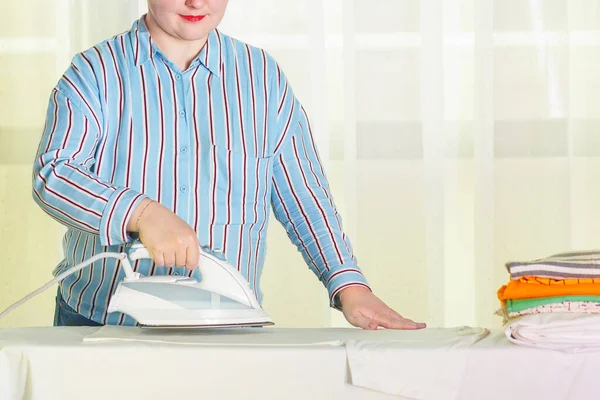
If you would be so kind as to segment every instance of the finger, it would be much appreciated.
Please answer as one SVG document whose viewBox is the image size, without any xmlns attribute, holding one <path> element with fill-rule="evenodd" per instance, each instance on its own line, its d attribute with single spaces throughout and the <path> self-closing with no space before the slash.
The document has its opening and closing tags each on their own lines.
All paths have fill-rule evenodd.
<svg viewBox="0 0 600 400">
<path fill-rule="evenodd" d="M 367 330 L 373 330 L 377 329 L 378 325 L 373 319 L 364 316 L 364 315 L 361 314 L 357 316 L 351 321 L 353 325 L 361 328 Z"/>
<path fill-rule="evenodd" d="M 405 318 L 393 309 L 389 308 L 389 317 L 394 320 L 402 320 L 402 321 L 414 324 L 416 326 L 413 328 L 408 328 L 411 329 L 422 329 L 426 327 L 426 323 L 416 322 L 410 319 Z"/>
<path fill-rule="evenodd" d="M 405 323 L 413 324 L 415 328 L 408 328 L 411 329 L 422 329 L 426 327 L 426 324 L 421 322 L 416 322 L 413 320 L 406 318 L 403 317 L 399 314 L 394 311 L 393 314 L 393 318 L 397 320 L 401 320 Z"/>
<path fill-rule="evenodd" d="M 192 245 L 187 248 L 187 259 L 186 268 L 190 270 L 194 269 L 194 268 L 198 267 L 199 261 L 199 246 L 197 245 Z"/>
<path fill-rule="evenodd" d="M 164 266 L 169 267 L 174 267 L 175 265 L 175 253 L 171 252 L 167 252 L 163 254 L 164 258 Z"/>
<path fill-rule="evenodd" d="M 186 266 L 187 262 L 186 260 L 187 258 L 187 250 L 188 249 L 184 248 L 176 251 L 175 256 L 175 266 L 179 267 L 182 266 Z"/>
<path fill-rule="evenodd" d="M 158 251 L 150 251 L 152 258 L 154 262 L 157 266 L 164 266 L 165 261 L 164 260 L 164 256 L 162 252 Z"/>
<path fill-rule="evenodd" d="M 408 330 L 419 329 L 419 325 L 413 321 L 409 319 L 404 318 L 398 315 L 376 315 L 374 319 L 379 325 L 387 329 L 393 329 Z"/>
</svg>

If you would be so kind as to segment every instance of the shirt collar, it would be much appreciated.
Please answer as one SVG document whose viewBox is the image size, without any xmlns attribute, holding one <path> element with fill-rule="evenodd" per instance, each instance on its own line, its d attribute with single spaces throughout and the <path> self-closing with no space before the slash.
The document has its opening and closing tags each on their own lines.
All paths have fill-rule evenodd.
<svg viewBox="0 0 600 400">
<path fill-rule="evenodd" d="M 134 61 L 136 66 L 140 66 L 154 57 L 155 53 L 159 51 L 152 40 L 144 20 L 145 16 L 142 16 L 139 20 L 135 21 L 130 32 L 131 43 L 134 54 Z M 192 62 L 192 64 L 200 62 L 212 73 L 220 77 L 223 56 L 222 35 L 218 30 L 215 29 L 210 31 L 206 43 L 197 57 Z"/>
<path fill-rule="evenodd" d="M 155 49 L 144 19 L 145 15 L 138 20 L 135 21 L 130 32 L 130 38 L 132 47 L 134 54 L 134 61 L 136 66 L 140 66 L 154 57 Z"/>
<path fill-rule="evenodd" d="M 206 43 L 199 54 L 197 58 L 210 72 L 217 76 L 220 76 L 222 67 L 223 57 L 223 46 L 222 42 L 223 38 L 221 34 L 218 30 L 215 29 L 210 31 Z"/>
</svg>

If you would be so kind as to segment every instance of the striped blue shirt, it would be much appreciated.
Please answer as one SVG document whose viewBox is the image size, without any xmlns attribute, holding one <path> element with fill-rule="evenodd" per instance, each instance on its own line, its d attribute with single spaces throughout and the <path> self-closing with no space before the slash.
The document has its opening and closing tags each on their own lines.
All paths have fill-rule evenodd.
<svg viewBox="0 0 600 400">
<path fill-rule="evenodd" d="M 201 244 L 222 251 L 228 260 L 247 278 L 260 301 L 263 297 L 259 284 L 265 253 L 265 238 L 271 206 L 277 219 L 281 223 L 311 269 L 329 291 L 331 306 L 338 307 L 334 297 L 341 289 L 353 285 L 368 286 L 356 262 L 349 240 L 344 234 L 317 151 L 306 114 L 277 63 L 264 51 L 227 36 L 217 30 L 210 33 L 206 44 L 187 70 L 182 71 L 164 55 L 152 40 L 142 17 L 128 31 L 76 55 L 50 95 L 45 127 L 34 164 L 33 197 L 43 210 L 68 228 L 63 240 L 64 258 L 54 271 L 55 275 L 99 252 L 124 250 L 133 238 L 125 229 L 135 207 L 145 198 L 156 200 L 177 214 L 196 231 Z M 136 322 L 130 317 L 106 311 L 109 297 L 124 274 L 113 259 L 99 261 L 64 280 L 59 287 L 64 300 L 80 314 L 99 323 L 132 325 Z M 144 275 L 185 274 L 200 280 L 199 271 L 157 266 L 150 260 L 139 260 L 133 267 Z"/>
</svg>

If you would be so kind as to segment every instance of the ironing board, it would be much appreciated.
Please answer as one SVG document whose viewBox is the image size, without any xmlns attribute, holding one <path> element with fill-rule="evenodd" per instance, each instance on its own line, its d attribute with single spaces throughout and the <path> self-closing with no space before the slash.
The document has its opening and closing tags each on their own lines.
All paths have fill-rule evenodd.
<svg viewBox="0 0 600 400">
<path fill-rule="evenodd" d="M 179 343 L 165 341 L 163 334 L 145 335 L 131 331 L 120 336 L 120 340 L 107 340 L 116 333 L 92 327 L 70 328 L 40 327 L 0 329 L 0 396 L 1 400 L 26 399 L 82 399 L 134 398 L 157 399 L 171 398 L 226 399 L 250 398 L 271 399 L 404 399 L 412 398 L 435 399 L 574 399 L 583 400 L 600 398 L 596 383 L 597 372 L 600 368 L 600 353 L 570 355 L 553 351 L 532 349 L 510 344 L 502 331 L 494 331 L 465 347 L 449 350 L 442 339 L 457 333 L 448 331 L 429 331 L 428 336 L 413 332 L 389 331 L 381 333 L 339 329 L 295 329 L 267 328 L 245 331 L 246 336 L 228 337 L 206 332 L 203 339 L 179 334 Z M 414 396 L 405 396 L 362 387 L 381 384 L 389 389 L 401 381 Z M 426 385 L 433 379 L 437 385 Z"/>
</svg>

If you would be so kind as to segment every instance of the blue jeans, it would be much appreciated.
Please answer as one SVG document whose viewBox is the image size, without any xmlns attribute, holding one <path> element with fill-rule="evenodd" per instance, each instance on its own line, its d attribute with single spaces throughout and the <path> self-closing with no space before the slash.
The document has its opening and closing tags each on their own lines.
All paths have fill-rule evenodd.
<svg viewBox="0 0 600 400">
<path fill-rule="evenodd" d="M 54 326 L 100 326 L 102 325 L 79 314 L 65 302 L 60 292 L 60 287 L 56 297 L 56 303 L 54 321 Z"/>
</svg>

